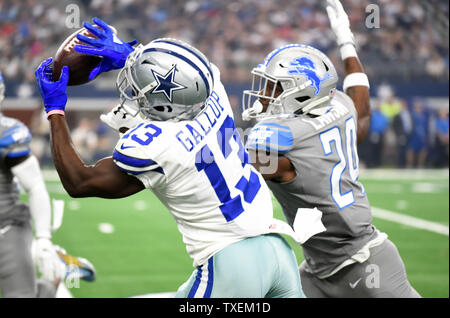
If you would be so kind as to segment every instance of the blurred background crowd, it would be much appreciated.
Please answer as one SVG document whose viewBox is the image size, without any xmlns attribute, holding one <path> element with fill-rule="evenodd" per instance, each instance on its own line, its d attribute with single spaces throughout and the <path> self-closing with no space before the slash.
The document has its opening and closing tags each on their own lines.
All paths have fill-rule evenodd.
<svg viewBox="0 0 450 318">
<path fill-rule="evenodd" d="M 324 1 L 312 0 L 148 0 L 64 0 L 60 1 L 40 0 L 0 0 L 0 68 L 6 81 L 8 98 L 39 100 L 35 84 L 34 70 L 43 59 L 54 55 L 59 46 L 67 36 L 81 26 L 80 22 L 98 16 L 119 29 L 119 36 L 125 40 L 136 39 L 143 44 L 159 37 L 175 37 L 189 42 L 205 53 L 212 62 L 218 66 L 236 112 L 236 118 L 240 117 L 240 94 L 251 82 L 250 70 L 275 48 L 288 43 L 310 44 L 324 51 L 332 59 L 342 79 L 343 65 L 339 58 L 334 36 L 329 27 Z M 342 0 L 349 15 L 358 46 L 359 54 L 372 85 L 371 89 L 373 114 L 369 137 L 360 147 L 361 162 L 369 167 L 385 166 L 408 167 L 435 167 L 448 166 L 448 103 L 443 103 L 441 98 L 448 98 L 449 64 L 448 20 L 449 3 L 445 0 Z M 78 143 L 86 160 L 93 161 L 111 150 L 116 137 L 98 121 L 99 108 L 88 110 L 74 106 L 71 120 L 74 142 Z M 52 165 L 48 150 L 48 125 L 41 115 L 40 106 L 34 104 L 28 108 L 34 110 L 32 115 L 22 116 L 35 136 L 35 149 L 40 155 L 43 163 Z M 115 98 L 113 72 L 96 81 L 94 89 L 75 88 L 70 96 L 76 98 Z M 374 4 L 379 12 L 379 21 L 369 19 Z M 73 17 L 73 5 L 79 10 L 80 21 Z M 237 119 L 237 125 L 245 128 L 246 124 Z"/>
</svg>

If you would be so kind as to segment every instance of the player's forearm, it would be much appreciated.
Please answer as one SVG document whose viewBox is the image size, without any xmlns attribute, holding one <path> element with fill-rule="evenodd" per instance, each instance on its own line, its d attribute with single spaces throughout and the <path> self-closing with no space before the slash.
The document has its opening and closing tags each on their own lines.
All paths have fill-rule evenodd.
<svg viewBox="0 0 450 318">
<path fill-rule="evenodd" d="M 78 154 L 73 145 L 68 127 L 64 116 L 55 114 L 49 116 L 51 131 L 51 147 L 54 164 L 63 185 L 68 194 L 74 197 L 80 197 L 81 186 L 88 176 L 89 172 L 89 168 L 84 163 Z"/>
<path fill-rule="evenodd" d="M 350 20 L 342 4 L 339 0 L 327 0 L 327 5 L 326 9 L 330 22 L 331 29 L 335 34 L 342 61 L 344 62 L 346 76 L 343 84 L 344 90 L 352 99 L 356 108 L 358 115 L 357 121 L 358 143 L 362 142 L 366 135 L 368 130 L 371 116 L 369 93 L 369 81 L 358 58 L 354 36 L 350 28 Z"/>
<path fill-rule="evenodd" d="M 364 72 L 363 67 L 357 56 L 352 56 L 344 59 L 345 72 L 346 78 L 344 81 L 344 85 L 345 93 L 350 96 L 354 103 L 358 114 L 358 143 L 362 142 L 367 134 L 370 124 L 371 115 L 370 98 L 369 87 L 365 85 L 358 85 L 358 77 L 363 76 Z"/>
<path fill-rule="evenodd" d="M 136 178 L 127 174 L 116 167 L 111 157 L 108 157 L 98 161 L 95 165 L 86 166 L 78 154 L 73 145 L 64 115 L 49 115 L 51 130 L 51 145 L 54 164 L 65 190 L 73 197 L 90 197 L 113 198 L 122 198 L 138 192 L 144 189 L 143 184 Z"/>
</svg>

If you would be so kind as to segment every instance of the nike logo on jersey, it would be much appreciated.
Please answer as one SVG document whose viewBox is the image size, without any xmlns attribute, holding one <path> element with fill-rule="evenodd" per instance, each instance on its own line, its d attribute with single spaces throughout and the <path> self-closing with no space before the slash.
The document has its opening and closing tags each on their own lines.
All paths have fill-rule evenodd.
<svg viewBox="0 0 450 318">
<path fill-rule="evenodd" d="M 360 277 L 358 280 L 353 283 L 349 283 L 349 286 L 353 289 L 357 286 L 361 279 Z"/>
<path fill-rule="evenodd" d="M 122 144 L 120 148 L 122 150 L 124 150 L 130 148 L 135 148 L 135 146 L 125 146 L 125 144 Z"/>
</svg>

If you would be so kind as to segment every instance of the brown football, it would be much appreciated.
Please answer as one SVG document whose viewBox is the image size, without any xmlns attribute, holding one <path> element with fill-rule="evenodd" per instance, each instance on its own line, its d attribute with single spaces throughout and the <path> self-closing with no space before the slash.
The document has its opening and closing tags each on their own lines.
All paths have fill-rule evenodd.
<svg viewBox="0 0 450 318">
<path fill-rule="evenodd" d="M 53 78 L 57 81 L 60 77 L 62 67 L 66 65 L 69 66 L 69 78 L 68 85 L 71 86 L 84 84 L 88 82 L 90 73 L 98 64 L 102 59 L 99 57 L 80 53 L 74 50 L 75 45 L 88 45 L 77 39 L 76 35 L 79 33 L 92 38 L 97 38 L 89 31 L 84 27 L 69 36 L 61 45 L 57 51 L 53 63 Z M 114 33 L 117 34 L 116 28 L 110 26 Z"/>
</svg>

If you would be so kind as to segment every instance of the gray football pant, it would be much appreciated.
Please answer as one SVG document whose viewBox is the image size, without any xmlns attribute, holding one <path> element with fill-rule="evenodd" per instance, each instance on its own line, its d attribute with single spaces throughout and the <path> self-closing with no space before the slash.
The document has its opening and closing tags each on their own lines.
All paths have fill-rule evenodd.
<svg viewBox="0 0 450 318">
<path fill-rule="evenodd" d="M 303 290 L 307 297 L 316 298 L 322 298 L 326 297 L 337 298 L 416 298 L 421 297 L 408 281 L 404 264 L 396 247 L 388 238 L 383 244 L 370 249 L 371 254 L 368 260 L 363 263 L 356 263 L 346 266 L 330 277 L 324 279 L 320 279 L 310 273 L 305 271 L 305 260 L 300 266 L 300 274 Z"/>
<path fill-rule="evenodd" d="M 3 297 L 36 297 L 37 290 L 36 283 L 36 276 L 35 269 L 31 254 L 31 246 L 33 237 L 32 228 L 29 221 L 20 225 L 11 225 L 9 229 L 0 236 L 0 286 Z"/>
<path fill-rule="evenodd" d="M 56 287 L 51 283 L 40 278 L 36 284 L 36 277 L 35 266 L 31 254 L 31 246 L 33 238 L 32 228 L 29 221 L 20 225 L 11 225 L 9 229 L 4 233 L 0 235 L 0 286 L 2 297 L 9 298 L 36 298 L 34 297 L 48 298 L 55 297 L 56 293 Z"/>
</svg>

